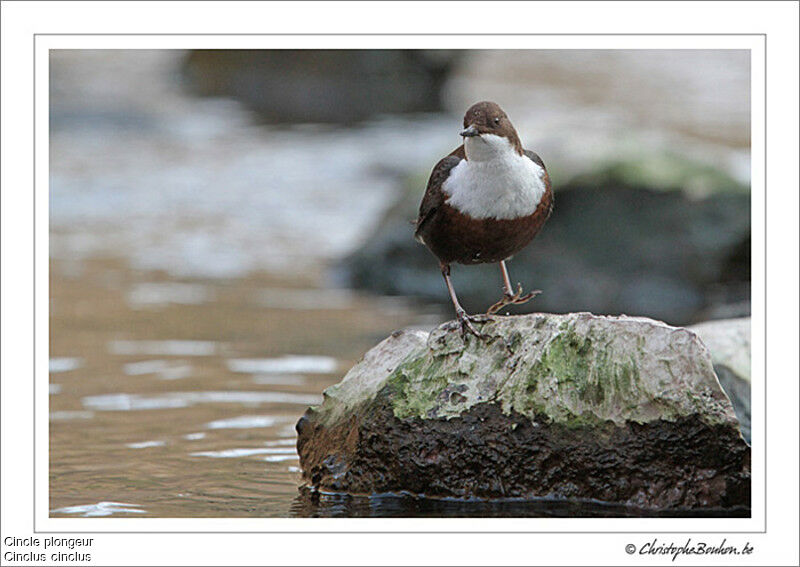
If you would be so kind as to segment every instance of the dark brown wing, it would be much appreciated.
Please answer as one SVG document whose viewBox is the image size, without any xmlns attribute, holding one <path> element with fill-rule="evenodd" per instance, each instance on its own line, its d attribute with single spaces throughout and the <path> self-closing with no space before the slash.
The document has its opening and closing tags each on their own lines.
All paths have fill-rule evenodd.
<svg viewBox="0 0 800 567">
<path fill-rule="evenodd" d="M 544 178 L 548 207 L 545 218 L 549 218 L 553 208 L 553 199 L 550 179 L 544 163 L 540 156 L 534 152 L 529 150 L 524 150 L 524 155 L 530 159 L 544 170 Z"/>
<path fill-rule="evenodd" d="M 417 221 L 414 234 L 415 239 L 420 242 L 424 243 L 421 235 L 425 228 L 430 223 L 445 198 L 441 188 L 442 185 L 449 175 L 451 170 L 463 159 L 465 159 L 465 154 L 463 145 L 457 148 L 447 156 L 439 161 L 433 169 L 427 185 L 426 191 L 421 202 Z"/>
<path fill-rule="evenodd" d="M 524 155 L 530 159 L 539 166 L 546 171 L 546 168 L 544 163 L 538 154 L 530 150 L 524 150 Z"/>
</svg>

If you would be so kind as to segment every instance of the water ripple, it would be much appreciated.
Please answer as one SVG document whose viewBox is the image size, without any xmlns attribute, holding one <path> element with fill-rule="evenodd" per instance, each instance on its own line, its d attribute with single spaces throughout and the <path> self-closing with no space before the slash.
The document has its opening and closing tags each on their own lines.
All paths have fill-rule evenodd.
<svg viewBox="0 0 800 567">
<path fill-rule="evenodd" d="M 100 411 L 129 411 L 183 408 L 203 403 L 231 403 L 247 405 L 256 405 L 268 403 L 279 404 L 315 405 L 321 404 L 323 398 L 319 395 L 287 393 L 282 392 L 228 391 L 207 391 L 205 392 L 174 392 L 154 395 L 126 394 L 110 394 L 89 396 L 82 398 L 82 404 L 87 408 Z"/>
<path fill-rule="evenodd" d="M 73 506 L 56 509 L 51 511 L 51 513 L 71 514 L 79 515 L 85 517 L 92 517 L 109 516 L 115 514 L 132 513 L 139 514 L 146 513 L 146 510 L 142 509 L 140 505 L 128 503 L 109 502 L 104 501 L 96 504 Z"/>
</svg>

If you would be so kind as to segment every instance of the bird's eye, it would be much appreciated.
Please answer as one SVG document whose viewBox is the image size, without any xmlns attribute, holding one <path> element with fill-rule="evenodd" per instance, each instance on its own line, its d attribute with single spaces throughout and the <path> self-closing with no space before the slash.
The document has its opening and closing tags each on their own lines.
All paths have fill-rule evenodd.
<svg viewBox="0 0 800 567">
<path fill-rule="evenodd" d="M 501 119 L 499 118 L 501 117 L 497 117 L 493 120 L 495 125 L 499 124 Z"/>
</svg>

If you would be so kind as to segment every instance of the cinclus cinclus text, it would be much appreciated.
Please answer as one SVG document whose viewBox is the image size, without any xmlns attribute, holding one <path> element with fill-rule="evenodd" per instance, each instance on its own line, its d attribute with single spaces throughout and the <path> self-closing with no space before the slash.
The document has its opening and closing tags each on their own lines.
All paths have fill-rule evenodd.
<svg viewBox="0 0 800 567">
<path fill-rule="evenodd" d="M 489 308 L 486 314 L 492 314 L 507 305 L 525 303 L 540 291 L 534 291 L 523 295 L 520 283 L 515 294 L 504 262 L 528 244 L 540 230 L 553 210 L 553 198 L 549 176 L 541 159 L 536 153 L 523 149 L 518 134 L 506 114 L 496 103 L 485 101 L 474 104 L 466 112 L 461 133 L 464 143 L 437 163 L 432 172 L 421 204 L 414 234 L 416 240 L 427 246 L 437 258 L 463 332 L 467 331 L 480 336 L 471 324 L 471 318 L 460 305 L 450 279 L 450 264 L 499 263 L 503 278 L 503 298 Z"/>
</svg>

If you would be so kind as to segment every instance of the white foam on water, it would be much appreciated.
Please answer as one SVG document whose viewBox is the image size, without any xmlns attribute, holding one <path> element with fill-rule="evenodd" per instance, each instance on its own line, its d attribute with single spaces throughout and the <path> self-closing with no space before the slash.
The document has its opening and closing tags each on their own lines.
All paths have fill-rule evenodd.
<svg viewBox="0 0 800 567">
<path fill-rule="evenodd" d="M 108 516 L 116 514 L 132 513 L 139 514 L 146 513 L 146 510 L 142 509 L 140 505 L 128 503 L 110 502 L 103 501 L 96 504 L 73 506 L 52 510 L 51 513 L 71 514 L 78 515 L 85 517 L 95 517 Z"/>
<path fill-rule="evenodd" d="M 153 307 L 162 307 L 170 304 L 193 305 L 205 303 L 213 299 L 214 295 L 209 287 L 203 284 L 170 282 L 147 282 L 136 284 L 128 291 L 127 298 L 128 303 L 134 308 Z"/>
<path fill-rule="evenodd" d="M 49 394 L 52 395 L 56 395 L 62 392 L 62 384 L 50 383 L 49 386 Z"/>
<path fill-rule="evenodd" d="M 125 445 L 129 448 L 136 449 L 155 447 L 167 445 L 165 441 L 157 440 L 152 441 L 145 441 L 143 442 L 129 443 Z"/>
<path fill-rule="evenodd" d="M 183 356 L 210 356 L 215 354 L 217 349 L 217 343 L 210 341 L 186 340 L 141 341 L 131 340 L 115 340 L 108 343 L 108 349 L 112 354 L 121 355 L 160 355 Z"/>
<path fill-rule="evenodd" d="M 228 368 L 233 372 L 255 374 L 295 374 L 299 373 L 322 374 L 327 374 L 335 372 L 339 366 L 337 360 L 331 357 L 315 355 L 285 355 L 278 358 L 244 359 L 227 359 Z"/>
<path fill-rule="evenodd" d="M 83 411 L 80 410 L 76 411 L 58 411 L 50 412 L 49 417 L 49 421 L 67 421 L 81 419 L 90 419 L 94 417 L 94 412 L 90 411 Z"/>
<path fill-rule="evenodd" d="M 298 473 L 303 471 L 299 468 L 300 467 L 295 466 L 290 466 L 286 469 L 290 472 L 293 472 Z"/>
<path fill-rule="evenodd" d="M 174 392 L 147 396 L 136 394 L 108 394 L 83 397 L 82 403 L 85 408 L 101 411 L 130 411 L 164 409 L 182 408 L 204 403 L 231 403 L 249 406 L 257 406 L 263 404 L 280 404 L 319 405 L 322 401 L 321 395 L 300 394 L 279 392 L 226 391 L 207 391 L 203 392 Z"/>
<path fill-rule="evenodd" d="M 54 357 L 49 359 L 49 373 L 58 373 L 71 371 L 81 367 L 83 364 L 83 359 L 76 357 Z"/>
</svg>

